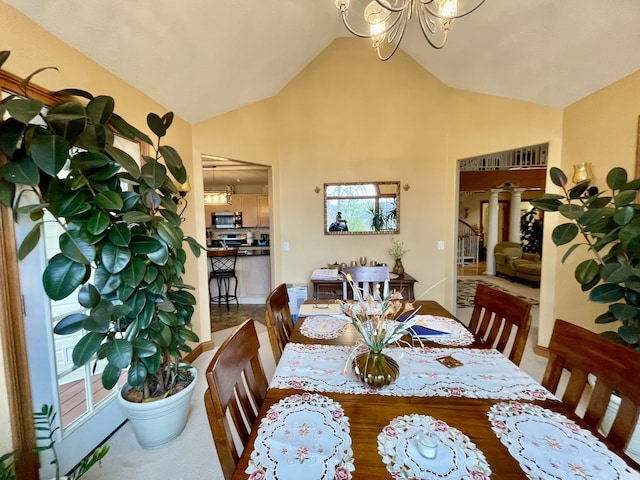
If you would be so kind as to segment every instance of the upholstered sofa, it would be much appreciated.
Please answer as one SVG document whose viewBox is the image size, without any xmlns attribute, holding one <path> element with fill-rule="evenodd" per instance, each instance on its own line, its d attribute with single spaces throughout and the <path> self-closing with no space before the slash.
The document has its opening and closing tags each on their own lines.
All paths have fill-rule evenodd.
<svg viewBox="0 0 640 480">
<path fill-rule="evenodd" d="M 507 276 L 512 280 L 517 279 L 525 280 L 533 283 L 539 285 L 540 281 L 541 267 L 540 255 L 537 254 L 523 253 L 521 245 L 514 242 L 502 242 L 497 244 L 494 251 L 497 274 Z"/>
</svg>

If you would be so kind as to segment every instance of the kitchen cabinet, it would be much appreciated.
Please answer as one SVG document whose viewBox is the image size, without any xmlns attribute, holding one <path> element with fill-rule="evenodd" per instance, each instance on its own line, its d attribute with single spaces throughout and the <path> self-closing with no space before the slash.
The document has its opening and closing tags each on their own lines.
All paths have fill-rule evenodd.
<svg viewBox="0 0 640 480">
<path fill-rule="evenodd" d="M 243 216 L 243 227 L 264 227 L 269 226 L 269 210 L 268 195 L 238 195 L 236 196 L 241 202 L 240 210 Z"/>
<path fill-rule="evenodd" d="M 257 199 L 258 215 L 258 226 L 263 227 L 269 227 L 269 202 L 268 195 L 259 195 Z"/>
</svg>

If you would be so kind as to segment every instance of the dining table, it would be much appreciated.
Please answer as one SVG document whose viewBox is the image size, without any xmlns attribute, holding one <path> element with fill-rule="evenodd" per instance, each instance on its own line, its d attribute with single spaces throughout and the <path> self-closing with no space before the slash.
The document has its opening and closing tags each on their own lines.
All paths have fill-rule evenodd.
<svg viewBox="0 0 640 480">
<path fill-rule="evenodd" d="M 370 387 L 358 379 L 351 370 L 350 361 L 361 348 L 357 333 L 331 302 L 308 301 L 302 306 L 290 339 L 277 366 L 255 425 L 232 478 L 256 480 L 359 479 L 582 479 L 640 479 L 636 464 L 586 424 L 550 392 L 496 350 L 487 347 L 482 340 L 461 329 L 464 325 L 434 300 L 412 302 L 430 325 L 435 325 L 449 334 L 426 338 L 418 343 L 407 341 L 384 351 L 399 363 L 400 375 L 390 385 L 379 388 Z"/>
</svg>

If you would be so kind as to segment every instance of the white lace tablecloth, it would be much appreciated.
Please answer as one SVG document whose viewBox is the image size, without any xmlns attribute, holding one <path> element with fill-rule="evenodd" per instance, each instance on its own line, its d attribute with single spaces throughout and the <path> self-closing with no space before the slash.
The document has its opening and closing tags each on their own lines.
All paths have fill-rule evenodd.
<svg viewBox="0 0 640 480">
<path fill-rule="evenodd" d="M 459 480 L 466 479 L 481 480 L 488 479 L 492 471 L 484 455 L 464 433 L 433 417 L 415 414 L 396 417 L 389 423 L 378 436 L 378 451 L 393 479 L 434 479 Z M 418 434 L 422 431 L 430 432 L 437 444 L 437 453 L 435 459 L 427 459 L 419 453 L 417 441 Z"/>
<path fill-rule="evenodd" d="M 640 479 L 640 474 L 627 466 L 623 460 L 613 453 L 589 431 L 581 428 L 571 420 L 560 414 L 536 405 L 516 402 L 506 402 L 493 405 L 488 414 L 494 433 L 508 449 L 510 454 L 519 462 L 523 470 L 531 480 L 545 480 L 549 479 L 565 480 L 608 479 L 606 480 Z"/>
<path fill-rule="evenodd" d="M 440 316 L 424 315 L 416 315 L 416 326 L 420 326 L 446 333 L 445 335 L 432 335 L 418 336 L 424 340 L 426 340 L 447 346 L 466 346 L 472 344 L 475 340 L 473 334 L 462 324 L 454 319 Z M 419 333 L 419 330 L 414 327 L 414 330 Z"/>
<path fill-rule="evenodd" d="M 354 348 L 350 346 L 308 345 L 288 343 L 278 364 L 269 388 L 290 388 L 311 391 L 362 394 L 370 393 L 399 396 L 445 396 L 515 400 L 556 399 L 552 394 L 496 350 L 484 349 L 435 348 L 411 348 L 393 347 L 383 351 L 398 362 L 400 369 L 399 377 L 390 385 L 377 389 L 367 386 L 354 376 L 351 366 L 351 359 Z M 435 359 L 450 355 L 464 364 L 455 368 L 447 368 Z"/>
<path fill-rule="evenodd" d="M 304 317 L 300 332 L 305 336 L 309 338 L 320 339 L 331 339 L 340 337 L 344 332 L 349 322 L 341 318 L 327 315 L 328 316 L 316 316 Z"/>
<path fill-rule="evenodd" d="M 349 480 L 354 467 L 349 421 L 339 403 L 319 394 L 305 393 L 284 398 L 270 407 L 266 415 L 261 421 L 246 472 L 251 480 L 312 480 Z"/>
</svg>

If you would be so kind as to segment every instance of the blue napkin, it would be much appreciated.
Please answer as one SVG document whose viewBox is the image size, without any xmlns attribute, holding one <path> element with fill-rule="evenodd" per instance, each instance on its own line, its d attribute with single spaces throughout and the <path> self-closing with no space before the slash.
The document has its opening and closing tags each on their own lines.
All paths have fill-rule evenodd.
<svg viewBox="0 0 640 480">
<path fill-rule="evenodd" d="M 410 329 L 412 336 L 423 337 L 436 336 L 447 335 L 451 335 L 451 333 L 433 329 L 420 325 L 416 324 Z M 401 322 L 407 319 L 411 315 L 405 314 L 399 316 L 397 320 Z"/>
</svg>

